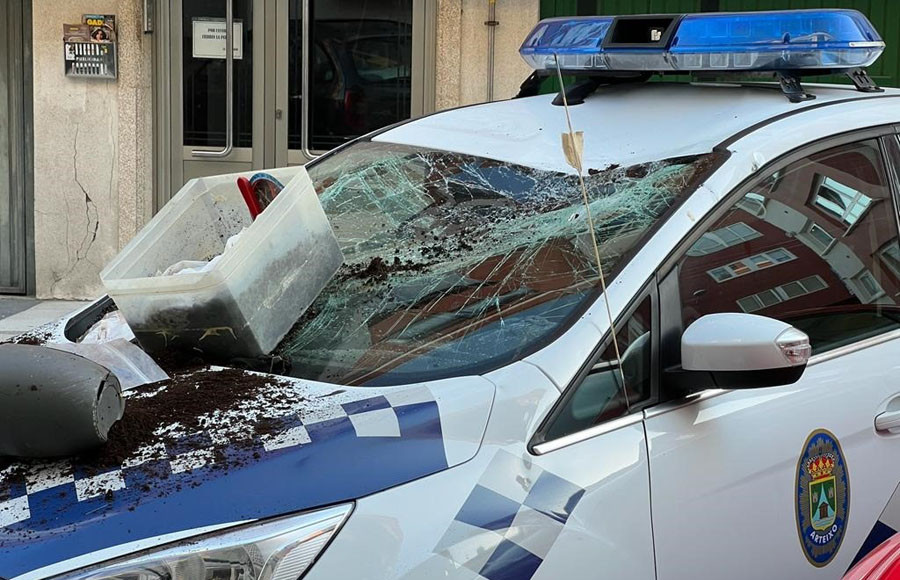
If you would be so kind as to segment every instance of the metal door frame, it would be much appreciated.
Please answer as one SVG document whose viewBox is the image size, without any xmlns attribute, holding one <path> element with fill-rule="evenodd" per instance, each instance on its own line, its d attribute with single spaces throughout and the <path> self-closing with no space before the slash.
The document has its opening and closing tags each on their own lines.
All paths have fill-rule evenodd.
<svg viewBox="0 0 900 580">
<path fill-rule="evenodd" d="M 435 97 L 436 35 L 438 8 L 438 0 L 420 0 L 413 2 L 412 27 L 413 34 L 411 67 L 413 75 L 411 89 L 411 117 L 415 118 L 434 111 Z M 275 101 L 272 112 L 268 118 L 274 119 L 276 110 L 288 112 L 288 27 L 289 15 L 288 0 L 275 0 L 277 4 L 276 14 L 277 38 Z M 285 113 L 275 127 L 275 154 L 274 161 L 276 166 L 296 165 L 305 163 L 324 151 L 311 151 L 307 156 L 302 150 L 288 149 L 288 125 Z M 303 0 L 307 6 L 311 0 Z M 305 94 L 303 100 L 309 102 Z"/>
<path fill-rule="evenodd" d="M 182 65 L 183 37 L 183 0 L 171 0 L 170 5 L 170 42 L 172 47 L 170 57 L 172 80 L 170 85 L 172 110 L 172 150 L 175 155 L 172 171 L 173 195 L 184 181 L 185 163 L 242 164 L 248 165 L 247 169 L 265 167 L 264 146 L 266 138 L 264 131 L 264 111 L 258 104 L 265 101 L 265 57 L 264 44 L 266 35 L 255 32 L 253 36 L 253 96 L 252 141 L 254 146 L 250 148 L 235 147 L 229 155 L 220 159 L 214 160 L 195 157 L 192 153 L 197 147 L 183 145 L 183 69 Z M 265 10 L 272 0 L 250 0 L 252 4 L 253 31 L 265 31 Z M 213 147 L 205 147 L 200 149 L 216 149 Z M 221 172 L 229 172 L 228 168 Z"/>
<path fill-rule="evenodd" d="M 276 167 L 304 163 L 308 160 L 295 150 L 288 151 L 287 107 L 288 93 L 288 0 L 253 0 L 253 28 L 266 34 L 256 33 L 253 38 L 254 67 L 253 148 L 237 148 L 226 158 L 213 161 L 197 159 L 205 163 L 239 162 L 254 168 Z M 162 207 L 184 182 L 184 163 L 191 160 L 190 147 L 183 146 L 182 60 L 182 9 L 184 0 L 172 0 L 168 2 L 156 2 L 154 51 L 154 212 Z M 413 118 L 434 111 L 437 0 L 420 0 L 413 3 L 413 70 L 417 77 L 413 81 L 411 114 Z"/>
<path fill-rule="evenodd" d="M 10 230 L 7 234 L 10 250 L 11 278 L 18 282 L 11 286 L 0 286 L 0 293 L 21 294 L 35 294 L 34 257 L 33 159 L 32 30 L 32 13 L 31 0 L 14 0 L 6 4 L 7 21 L 5 25 L 5 55 L 9 77 L 7 81 L 8 114 L 9 166 L 8 184 L 9 188 Z"/>
<path fill-rule="evenodd" d="M 183 70 L 182 61 L 183 39 L 183 0 L 156 2 L 155 9 L 153 62 L 154 156 L 154 213 L 160 209 L 184 184 L 185 162 L 224 164 L 221 173 L 229 172 L 227 167 L 234 167 L 234 163 L 246 164 L 248 170 L 254 167 L 264 167 L 264 147 L 241 148 L 235 147 L 228 156 L 214 160 L 193 157 L 191 151 L 196 148 L 183 144 Z M 265 98 L 264 34 L 253 34 L 253 55 L 254 102 L 252 138 L 254 144 L 266 142 L 263 132 L 264 111 L 255 103 L 263 103 Z M 253 30 L 263 30 L 266 5 L 272 0 L 252 0 Z"/>
</svg>

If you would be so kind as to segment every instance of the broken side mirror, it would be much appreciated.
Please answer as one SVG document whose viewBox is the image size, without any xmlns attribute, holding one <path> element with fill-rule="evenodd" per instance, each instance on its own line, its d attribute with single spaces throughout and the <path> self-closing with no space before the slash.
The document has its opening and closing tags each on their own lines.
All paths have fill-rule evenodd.
<svg viewBox="0 0 900 580">
<path fill-rule="evenodd" d="M 0 456 L 25 457 L 33 458 L 66 456 L 89 450 L 105 442 L 110 427 L 123 416 L 124 400 L 118 378 L 106 368 L 77 355 L 40 346 L 13 344 L 1 344 L 0 349 Z"/>
</svg>

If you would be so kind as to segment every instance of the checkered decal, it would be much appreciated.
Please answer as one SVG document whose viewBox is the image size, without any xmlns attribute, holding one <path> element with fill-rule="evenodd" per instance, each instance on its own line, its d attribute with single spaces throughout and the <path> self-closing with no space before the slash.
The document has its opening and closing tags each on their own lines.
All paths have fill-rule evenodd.
<svg viewBox="0 0 900 580">
<path fill-rule="evenodd" d="M 563 529 L 584 493 L 582 488 L 550 472 L 533 465 L 525 467 L 520 459 L 508 452 L 499 450 L 436 547 L 434 552 L 488 580 L 527 580 L 533 577 Z M 528 476 L 521 477 L 524 470 Z"/>
<path fill-rule="evenodd" d="M 83 503 L 87 513 L 91 505 L 101 510 L 110 497 L 138 498 L 150 492 L 177 489 L 182 485 L 200 485 L 190 473 L 201 468 L 215 468 L 218 463 L 228 463 L 238 455 L 260 459 L 265 455 L 326 440 L 340 433 L 352 431 L 356 438 L 386 437 L 400 439 L 402 414 L 418 404 L 433 402 L 434 398 L 426 387 L 417 387 L 383 394 L 360 400 L 341 401 L 340 397 L 320 398 L 321 404 L 309 405 L 308 400 L 295 398 L 296 404 L 274 409 L 275 417 L 266 416 L 266 411 L 242 409 L 239 414 L 250 414 L 249 421 L 227 421 L 228 417 L 211 417 L 209 429 L 199 433 L 179 433 L 179 425 L 172 425 L 159 432 L 159 442 L 144 447 L 118 467 L 104 472 L 88 471 L 68 460 L 29 464 L 24 470 L 15 464 L 0 471 L 0 529 L 32 519 L 51 521 L 63 510 Z M 253 433 L 253 419 L 264 419 L 276 425 L 265 435 L 258 437 Z M 273 394 L 285 387 L 273 387 Z M 233 448 L 230 443 L 240 443 L 239 448 Z"/>
</svg>

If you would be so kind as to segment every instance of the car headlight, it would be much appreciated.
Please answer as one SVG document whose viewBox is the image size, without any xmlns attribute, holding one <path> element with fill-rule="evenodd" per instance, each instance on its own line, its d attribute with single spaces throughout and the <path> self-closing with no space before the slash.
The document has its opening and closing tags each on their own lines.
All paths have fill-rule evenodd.
<svg viewBox="0 0 900 580">
<path fill-rule="evenodd" d="M 56 577 L 63 580 L 296 580 L 302 576 L 343 523 L 352 509 L 352 505 L 343 505 L 306 514 L 252 525 L 233 530 L 185 540 L 173 545 L 160 547 L 152 551 L 135 554 L 73 573 Z"/>
</svg>

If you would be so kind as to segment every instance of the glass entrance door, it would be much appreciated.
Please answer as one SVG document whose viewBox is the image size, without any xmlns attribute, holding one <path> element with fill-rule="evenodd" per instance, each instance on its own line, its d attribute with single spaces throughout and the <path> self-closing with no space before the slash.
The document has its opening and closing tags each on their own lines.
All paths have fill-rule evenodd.
<svg viewBox="0 0 900 580">
<path fill-rule="evenodd" d="M 413 71 L 413 44 L 415 11 L 412 0 L 288 0 L 288 51 L 287 56 L 288 102 L 287 143 L 290 163 L 301 163 L 318 153 L 331 149 L 358 136 L 408 118 L 414 113 L 412 94 L 413 76 L 421 76 L 421 71 Z"/>
<path fill-rule="evenodd" d="M 170 19 L 173 48 L 171 56 L 173 89 L 172 110 L 173 135 L 181 137 L 173 150 L 173 188 L 193 177 L 304 163 L 321 153 L 367 132 L 427 112 L 425 89 L 432 67 L 424 65 L 432 42 L 428 15 L 434 15 L 434 0 L 173 0 Z M 228 2 L 232 12 L 232 60 L 226 58 Z M 232 81 L 228 91 L 229 67 Z"/>
<path fill-rule="evenodd" d="M 261 145 L 265 138 L 255 108 L 264 101 L 265 88 L 263 44 L 265 37 L 265 2 L 261 0 L 181 0 L 172 12 L 174 41 L 180 45 L 171 58 L 181 72 L 172 79 L 180 84 L 179 98 L 172 105 L 177 109 L 173 118 L 181 122 L 177 132 L 181 134 L 180 162 L 175 167 L 183 173 L 178 181 L 182 183 L 194 177 L 247 170 L 265 166 Z M 231 8 L 232 30 L 231 34 L 232 60 L 226 57 L 228 4 Z"/>
</svg>

